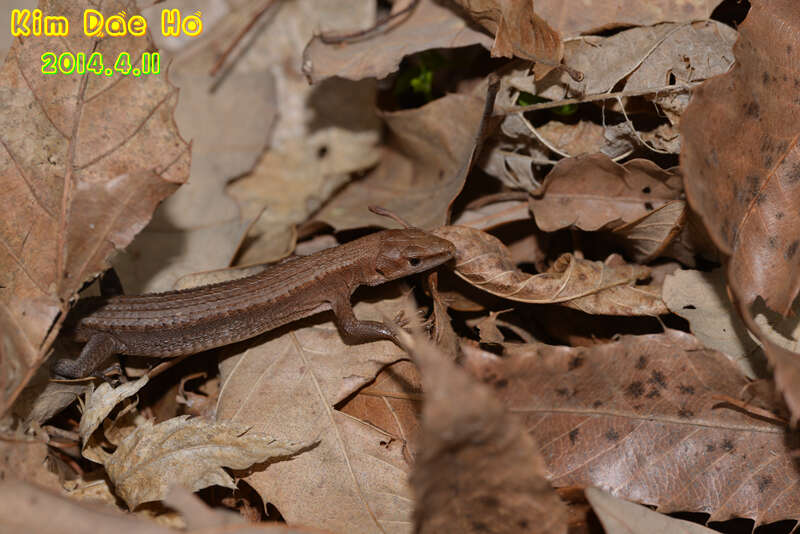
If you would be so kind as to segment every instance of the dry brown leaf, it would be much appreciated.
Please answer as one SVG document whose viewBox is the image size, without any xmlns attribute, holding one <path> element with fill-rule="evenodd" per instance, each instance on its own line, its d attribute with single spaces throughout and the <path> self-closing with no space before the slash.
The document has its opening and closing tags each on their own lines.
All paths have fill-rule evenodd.
<svg viewBox="0 0 800 534">
<path fill-rule="evenodd" d="M 132 509 L 141 503 L 163 499 L 170 485 L 179 484 L 193 491 L 213 485 L 236 488 L 234 481 L 222 468 L 244 469 L 272 458 L 290 456 L 312 444 L 283 441 L 252 430 L 249 425 L 231 422 L 213 422 L 198 418 L 190 419 L 186 416 L 179 416 L 157 424 L 148 421 L 137 427 L 135 431 L 122 442 L 114 453 L 105 463 L 108 475 L 114 485 L 116 494 Z"/>
<path fill-rule="evenodd" d="M 609 493 L 596 488 L 586 488 L 585 493 L 587 499 L 603 525 L 606 534 L 714 534 L 718 532 L 695 523 L 671 517 L 655 512 L 644 506 L 629 502 L 618 498 Z"/>
<path fill-rule="evenodd" d="M 377 121 L 373 130 L 365 126 L 365 131 L 359 132 L 330 127 L 301 139 L 287 141 L 281 147 L 266 152 L 253 172 L 229 185 L 226 191 L 237 200 L 245 217 L 257 220 L 249 230 L 247 247 L 237 256 L 237 262 L 244 265 L 278 260 L 291 251 L 295 239 L 294 226 L 304 221 L 351 178 L 353 174 L 372 167 L 379 162 L 381 152 L 378 145 Z"/>
<path fill-rule="evenodd" d="M 511 411 L 521 415 L 542 449 L 554 486 L 598 486 L 617 496 L 658 507 L 659 512 L 690 511 L 709 513 L 711 522 L 736 517 L 754 518 L 756 525 L 800 516 L 800 499 L 792 489 L 800 482 L 787 429 L 775 421 L 748 414 L 719 400 L 723 396 L 739 399 L 749 382 L 729 359 L 717 352 L 703 347 L 692 335 L 669 329 L 663 334 L 623 337 L 616 342 L 585 348 L 539 345 L 507 345 L 505 359 L 464 345 L 466 367 L 492 385 Z M 768 407 L 774 413 L 781 409 L 770 399 L 758 399 L 750 403 Z"/>
<path fill-rule="evenodd" d="M 98 463 L 105 463 L 110 456 L 100 443 L 92 439 L 92 435 L 95 431 L 119 402 L 134 395 L 149 382 L 148 376 L 144 375 L 138 380 L 122 384 L 115 388 L 105 381 L 94 390 L 87 391 L 84 411 L 79 424 L 78 432 L 83 444 L 82 451 L 83 456 Z"/>
<path fill-rule="evenodd" d="M 453 225 L 466 226 L 480 230 L 489 230 L 510 222 L 522 220 L 529 220 L 531 215 L 529 209 L 528 202 L 524 200 L 508 200 L 488 203 L 478 207 L 470 208 L 465 209 L 453 222 Z"/>
<path fill-rule="evenodd" d="M 49 450 L 47 445 L 39 439 L 21 432 L 13 434 L 5 432 L 0 443 L 0 480 L 22 480 L 35 483 L 39 486 L 56 490 L 62 487 L 58 476 L 47 467 L 51 463 L 48 459 Z M 4 515 L 0 510 L 0 516 Z"/>
<path fill-rule="evenodd" d="M 649 26 L 667 21 L 680 22 L 690 22 L 709 18 L 712 12 L 722 0 L 649 0 L 645 2 L 638 0 L 584 0 L 578 8 L 574 4 L 561 0 L 536 0 L 536 12 L 565 38 L 574 37 L 620 26 Z"/>
<path fill-rule="evenodd" d="M 381 114 L 392 134 L 392 148 L 387 149 L 379 167 L 364 179 L 351 183 L 336 195 L 317 215 L 317 219 L 328 223 L 338 229 L 361 227 L 368 225 L 387 226 L 390 222 L 384 217 L 365 212 L 366 205 L 379 205 L 400 214 L 413 225 L 422 228 L 432 228 L 445 223 L 448 207 L 463 185 L 479 132 L 484 106 L 484 98 L 458 94 L 450 94 L 419 108 Z"/>
<path fill-rule="evenodd" d="M 57 329 L 48 332 L 54 318 L 86 280 L 108 267 L 107 258 L 114 250 L 124 248 L 149 220 L 154 207 L 188 177 L 189 148 L 178 135 L 172 117 L 177 92 L 167 81 L 165 73 L 138 78 L 94 76 L 42 76 L 41 67 L 42 52 L 100 52 L 110 59 L 123 49 L 136 59 L 152 46 L 147 36 L 96 40 L 74 31 L 69 36 L 16 40 L 0 73 L 0 99 L 4 104 L 0 158 L 3 222 L 0 226 L 0 304 L 0 328 L 4 348 L 0 387 L 4 405 L 16 395 L 43 358 Z M 40 5 L 45 14 L 66 16 L 72 27 L 80 27 L 84 7 L 99 7 L 88 1 L 63 2 L 45 1 Z M 101 11 L 108 14 L 131 8 L 123 2 L 107 2 Z"/>
<path fill-rule="evenodd" d="M 419 372 L 411 361 L 400 361 L 380 371 L 373 383 L 362 389 L 339 409 L 344 413 L 373 425 L 382 430 L 403 444 L 409 464 L 416 457 L 418 450 L 418 438 L 420 422 L 422 391 Z"/>
<path fill-rule="evenodd" d="M 432 0 L 420 0 L 419 4 L 407 18 L 391 26 L 392 31 L 379 33 L 373 37 L 357 39 L 352 42 L 336 43 L 327 43 L 319 36 L 315 36 L 308 44 L 303 55 L 303 71 L 311 83 L 315 84 L 324 79 L 334 76 L 357 80 L 370 77 L 381 79 L 397 70 L 403 57 L 424 50 L 439 48 L 454 48 L 477 44 L 490 48 L 492 39 L 483 33 L 471 28 L 467 22 L 451 9 Z"/>
<path fill-rule="evenodd" d="M 436 234 L 454 243 L 456 247 L 455 270 L 457 275 L 475 287 L 494 295 L 514 301 L 532 303 L 559 303 L 592 313 L 625 315 L 633 313 L 658 314 L 668 312 L 658 296 L 654 299 L 651 290 L 630 285 L 639 279 L 646 278 L 649 274 L 648 267 L 625 263 L 617 255 L 612 255 L 604 262 L 590 261 L 565 253 L 551 266 L 548 272 L 532 275 L 517 269 L 506 246 L 497 238 L 481 231 L 466 227 L 449 226 L 436 229 Z M 630 286 L 626 288 L 618 288 L 614 286 Z"/>
<path fill-rule="evenodd" d="M 495 39 L 491 49 L 492 57 L 516 57 L 549 65 L 557 65 L 562 58 L 564 47 L 559 34 L 550 27 L 545 20 L 534 13 L 534 2 L 530 0 L 454 0 L 454 2 L 463 8 L 471 19 L 495 35 Z"/>
<path fill-rule="evenodd" d="M 536 132 L 547 141 L 547 145 L 556 149 L 561 154 L 568 156 L 578 156 L 587 154 L 602 153 L 615 160 L 625 156 L 631 152 L 632 143 L 620 143 L 618 139 L 612 138 L 608 135 L 609 127 L 590 121 L 581 120 L 574 124 L 563 123 L 554 119 L 536 128 Z"/>
<path fill-rule="evenodd" d="M 11 480 L 0 481 L 0 532 L 28 532 L 36 534 L 59 534 L 64 532 L 66 524 L 72 534 L 95 534 L 99 532 L 114 532 L 120 534 L 174 534 L 174 530 L 134 516 L 95 502 L 87 503 L 77 501 L 59 494 L 22 481 Z"/>
<path fill-rule="evenodd" d="M 79 534 L 95 534 L 99 532 L 113 532 L 119 534 L 174 534 L 176 530 L 157 523 L 150 519 L 146 520 L 94 502 L 81 502 L 21 481 L 0 481 L 0 532 L 25 532 L 35 534 L 62 534 L 67 524 L 70 533 Z M 258 534 L 321 534 L 318 530 L 263 523 L 261 524 L 237 525 L 233 531 L 231 524 L 204 525 L 203 534 Z M 185 512 L 188 507 L 184 503 L 180 503 L 179 508 Z"/>
<path fill-rule="evenodd" d="M 677 198 L 681 192 L 680 175 L 673 171 L 665 171 L 649 160 L 634 159 L 621 166 L 601 153 L 585 156 L 565 159 L 559 162 L 548 174 L 538 198 L 531 198 L 530 205 L 539 228 L 548 232 L 570 227 L 588 231 L 611 229 L 636 220 Z"/>
<path fill-rule="evenodd" d="M 411 497 L 406 478 L 409 466 L 403 454 L 403 444 L 382 430 L 333 408 L 339 403 L 373 380 L 382 367 L 407 357 L 403 351 L 389 341 L 345 346 L 334 324 L 327 322 L 304 328 L 283 329 L 273 333 L 265 343 L 253 347 L 242 355 L 224 360 L 220 365 L 223 382 L 217 413 L 218 420 L 247 424 L 257 430 L 284 435 L 295 441 L 320 441 L 317 445 L 286 462 L 276 462 L 244 478 L 267 502 L 273 503 L 287 521 L 343 532 L 408 532 L 411 525 Z M 355 315 L 362 319 L 382 320 L 386 317 L 395 317 L 402 308 L 402 298 L 373 304 L 361 303 L 355 306 Z"/>
<path fill-rule="evenodd" d="M 663 286 L 663 300 L 672 312 L 688 320 L 692 332 L 706 347 L 720 351 L 737 363 L 742 372 L 751 379 L 765 374 L 766 363 L 757 343 L 750 337 L 745 326 L 727 297 L 724 277 L 721 270 L 706 272 L 690 270 L 679 270 L 666 277 Z"/>
<path fill-rule="evenodd" d="M 613 235 L 622 239 L 624 248 L 631 259 L 637 262 L 646 263 L 664 255 L 665 251 L 684 228 L 688 210 L 686 202 L 682 200 L 672 200 L 653 210 L 639 218 L 614 229 Z"/>
<path fill-rule="evenodd" d="M 797 143 L 800 132 L 800 108 L 795 100 L 800 79 L 793 65 L 800 61 L 800 17 L 795 3 L 789 0 L 754 2 L 746 20 L 740 27 L 740 36 L 734 48 L 737 63 L 729 73 L 709 81 L 698 90 L 683 118 L 681 130 L 684 140 L 681 161 L 688 198 L 693 208 L 700 214 L 714 242 L 724 254 L 730 256 L 727 273 L 732 294 L 738 301 L 746 323 L 763 341 L 766 337 L 752 321 L 751 306 L 759 296 L 774 310 L 786 315 L 800 290 L 800 238 L 800 219 L 796 208 L 800 200 L 800 148 Z M 765 347 L 767 356 L 775 367 L 775 379 L 796 419 L 800 413 L 800 356 L 784 350 L 772 352 L 770 344 Z"/>
<path fill-rule="evenodd" d="M 423 409 L 421 451 L 411 479 L 418 505 L 415 514 L 416 532 L 425 533 L 455 532 L 472 533 L 484 532 L 501 533 L 510 532 L 551 534 L 566 533 L 566 508 L 546 480 L 546 468 L 536 444 L 514 415 L 508 413 L 489 388 L 480 384 L 453 363 L 451 355 L 446 355 L 420 336 L 411 337 L 406 334 L 405 341 L 420 368 L 426 396 Z"/>
</svg>

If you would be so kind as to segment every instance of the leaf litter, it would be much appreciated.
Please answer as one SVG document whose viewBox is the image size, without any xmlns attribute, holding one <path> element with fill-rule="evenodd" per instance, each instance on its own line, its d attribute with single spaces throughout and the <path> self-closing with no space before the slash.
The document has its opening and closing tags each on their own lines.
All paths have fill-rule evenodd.
<svg viewBox="0 0 800 534">
<path fill-rule="evenodd" d="M 259 531 L 405 532 L 706 532 L 706 528 L 664 514 L 697 511 L 724 532 L 739 532 L 728 519 L 743 518 L 771 533 L 798 519 L 796 445 L 800 370 L 796 313 L 796 209 L 792 209 L 797 150 L 796 68 L 800 19 L 790 0 L 653 2 L 516 0 L 359 2 L 234 0 L 198 2 L 205 26 L 200 37 L 44 37 L 12 38 L 0 76 L 3 105 L 0 283 L 0 380 L 4 409 L 3 502 L 16 529 L 50 529 L 32 503 L 43 503 L 81 528 L 163 531 L 151 518 L 209 532 L 244 521 L 220 508 L 233 507 Z M 156 366 L 133 357 L 122 362 L 128 378 L 121 385 L 48 382 L 49 363 L 74 351 L 60 327 L 82 287 L 113 263 L 130 294 L 211 283 L 263 269 L 225 270 L 315 251 L 395 223 L 365 210 L 375 204 L 456 244 L 456 259 L 433 274 L 355 293 L 357 317 L 403 324 L 425 323 L 399 347 L 389 342 L 344 345 L 329 316 L 315 317 L 243 343 Z M 40 55 L 46 51 L 161 52 L 164 72 L 150 77 L 41 76 Z M 134 15 L 133 2 L 40 2 L 44 14 L 69 16 L 77 28 L 83 8 Z M 154 29 L 163 8 L 188 9 L 185 1 L 138 3 Z M 104 508 L 91 508 L 77 500 L 98 495 Z M 28 483 L 45 484 L 69 497 L 49 493 Z"/>
</svg>

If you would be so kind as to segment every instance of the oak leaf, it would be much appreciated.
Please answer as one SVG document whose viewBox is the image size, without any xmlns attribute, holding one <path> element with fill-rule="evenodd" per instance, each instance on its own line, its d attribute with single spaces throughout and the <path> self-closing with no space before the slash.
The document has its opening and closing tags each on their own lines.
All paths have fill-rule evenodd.
<svg viewBox="0 0 800 534">
<path fill-rule="evenodd" d="M 771 399 L 747 390 L 749 382 L 736 365 L 720 353 L 703 347 L 692 335 L 669 329 L 663 334 L 621 337 L 618 341 L 582 349 L 541 344 L 507 345 L 504 359 L 464 345 L 465 366 L 495 389 L 509 410 L 523 417 L 526 425 L 541 447 L 554 487 L 594 486 L 610 491 L 613 495 L 657 507 L 659 512 L 691 511 L 711 514 L 710 522 L 737 517 L 754 518 L 756 525 L 800 516 L 800 497 L 792 490 L 800 481 L 792 451 L 792 437 L 778 415 L 782 408 Z M 739 402 L 744 391 L 757 396 Z M 759 408 L 752 414 L 745 409 L 749 404 Z M 736 404 L 725 402 L 726 398 L 737 400 Z"/>
</svg>

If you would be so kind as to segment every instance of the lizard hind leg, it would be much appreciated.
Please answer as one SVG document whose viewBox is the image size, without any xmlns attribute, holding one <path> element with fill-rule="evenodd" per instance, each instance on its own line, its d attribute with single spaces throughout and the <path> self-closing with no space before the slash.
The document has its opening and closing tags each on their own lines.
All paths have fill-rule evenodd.
<svg viewBox="0 0 800 534">
<path fill-rule="evenodd" d="M 63 378 L 70 379 L 81 378 L 92 375 L 97 368 L 110 357 L 124 350 L 125 346 L 111 334 L 100 332 L 92 335 L 84 346 L 78 358 L 73 360 L 65 359 L 58 360 L 53 366 L 52 371 L 56 378 Z"/>
</svg>

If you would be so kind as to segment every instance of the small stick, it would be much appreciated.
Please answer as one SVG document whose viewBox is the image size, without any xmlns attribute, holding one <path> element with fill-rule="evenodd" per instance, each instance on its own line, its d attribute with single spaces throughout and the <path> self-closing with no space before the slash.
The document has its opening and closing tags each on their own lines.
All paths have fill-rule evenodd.
<svg viewBox="0 0 800 534">
<path fill-rule="evenodd" d="M 268 0 L 264 6 L 255 14 L 247 25 L 243 28 L 226 49 L 209 72 L 209 76 L 215 76 L 235 47 L 252 28 L 261 17 L 273 4 L 275 0 Z"/>
<path fill-rule="evenodd" d="M 522 112 L 553 108 L 571 104 L 577 104 L 594 101 L 612 99 L 620 97 L 640 96 L 650 94 L 666 93 L 688 91 L 700 84 L 678 84 L 630 91 L 623 91 L 611 93 L 605 93 L 590 95 L 578 98 L 565 99 L 557 101 L 539 103 L 525 106 L 520 106 L 502 109 L 495 115 L 505 115 Z"/>
<path fill-rule="evenodd" d="M 412 225 L 404 219 L 395 213 L 385 208 L 378 206 L 369 206 L 368 209 L 375 214 L 391 218 L 402 225 L 406 228 L 412 228 Z"/>
<path fill-rule="evenodd" d="M 371 37 L 375 34 L 383 31 L 387 31 L 387 26 L 392 22 L 403 16 L 408 15 L 418 6 L 421 0 L 413 0 L 408 6 L 376 23 L 375 25 L 367 29 L 347 34 L 320 34 L 318 37 L 323 44 L 338 44 L 351 42 Z"/>
</svg>

